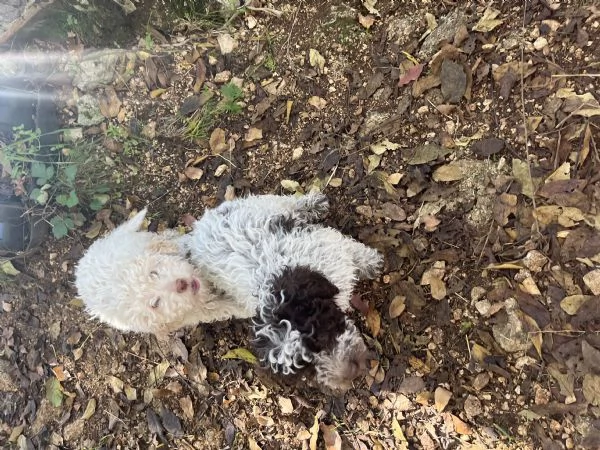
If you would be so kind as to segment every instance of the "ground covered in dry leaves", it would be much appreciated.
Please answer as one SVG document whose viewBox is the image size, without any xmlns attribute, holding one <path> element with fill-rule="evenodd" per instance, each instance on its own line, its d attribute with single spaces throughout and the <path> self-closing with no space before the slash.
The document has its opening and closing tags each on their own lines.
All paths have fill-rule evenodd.
<svg viewBox="0 0 600 450">
<path fill-rule="evenodd" d="M 222 32 L 200 32 L 190 23 L 141 37 L 129 68 L 104 87 L 94 88 L 104 117 L 101 123 L 82 131 L 97 138 L 119 178 L 121 193 L 79 233 L 45 243 L 40 254 L 27 258 L 16 281 L 3 288 L 0 318 L 0 440 L 16 448 L 79 448 L 422 449 L 600 449 L 600 156 L 598 150 L 600 9 L 580 1 L 441 2 L 343 1 L 302 0 L 264 2 L 239 13 Z M 232 350 L 249 349 L 247 321 L 205 325 L 181 333 L 180 357 L 173 357 L 150 337 L 120 333 L 88 320 L 71 285 L 74 264 L 92 240 L 148 202 L 153 216 L 151 227 L 185 226 L 187 214 L 196 215 L 226 199 L 250 193 L 305 193 L 315 188 L 328 194 L 333 208 L 326 222 L 385 253 L 383 276 L 361 286 L 362 300 L 354 313 L 370 347 L 379 355 L 368 375 L 341 399 L 320 392 L 307 373 L 286 381 L 256 368 L 242 350 L 231 360 Z M 77 87 L 62 86 L 65 127 L 75 127 Z M 211 108 L 218 109 L 205 133 L 197 124 Z M 69 50 L 76 59 L 86 49 L 75 43 Z M 240 87 L 242 95 L 231 99 L 231 85 Z"/>
</svg>

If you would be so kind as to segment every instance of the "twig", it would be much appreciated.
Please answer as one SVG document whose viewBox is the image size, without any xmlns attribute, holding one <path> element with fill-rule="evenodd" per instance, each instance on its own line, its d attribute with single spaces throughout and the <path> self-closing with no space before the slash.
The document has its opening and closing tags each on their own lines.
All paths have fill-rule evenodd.
<svg viewBox="0 0 600 450">
<path fill-rule="evenodd" d="M 552 77 L 550 78 L 561 78 L 580 77 L 600 77 L 600 74 L 554 74 L 550 76 Z"/>
<path fill-rule="evenodd" d="M 520 74 L 520 85 L 521 107 L 521 111 L 524 129 L 525 147 L 528 171 L 529 178 L 533 183 L 529 150 L 529 142 L 528 127 L 525 106 L 524 83 L 524 68 L 525 64 L 524 59 L 524 37 L 526 29 L 526 17 L 527 3 L 523 1 L 523 20 L 521 37 L 520 50 L 521 67 Z M 535 231 L 539 236 L 540 230 L 539 223 L 537 217 L 533 214 Z M 533 209 L 536 210 L 537 208 L 535 196 L 535 192 L 532 195 L 532 201 Z"/>
<path fill-rule="evenodd" d="M 294 17 L 292 21 L 286 42 L 286 56 L 289 60 L 290 59 L 289 54 L 289 50 L 292 32 L 297 21 L 298 12 L 302 7 L 302 3 L 298 4 L 298 5 L 294 14 Z"/>
</svg>

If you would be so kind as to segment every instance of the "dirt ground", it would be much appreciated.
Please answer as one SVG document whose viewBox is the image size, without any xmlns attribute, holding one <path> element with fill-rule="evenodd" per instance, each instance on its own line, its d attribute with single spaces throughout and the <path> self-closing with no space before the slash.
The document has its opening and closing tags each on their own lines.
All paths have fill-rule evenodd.
<svg viewBox="0 0 600 450">
<path fill-rule="evenodd" d="M 137 43 L 135 68 L 126 78 L 94 93 L 116 107 L 100 125 L 84 128 L 85 136 L 96 137 L 120 176 L 119 194 L 85 228 L 60 240 L 51 239 L 16 267 L 22 272 L 2 287 L 0 318 L 0 440 L 5 448 L 84 449 L 122 448 L 241 449 L 600 449 L 600 178 L 599 131 L 600 8 L 586 1 L 471 2 L 274 0 L 242 10 L 224 28 L 206 32 L 186 21 L 170 28 L 156 19 Z M 359 287 L 362 301 L 353 315 L 378 360 L 343 398 L 321 392 L 308 372 L 285 380 L 240 359 L 222 358 L 230 349 L 250 349 L 248 321 L 207 324 L 178 334 L 185 349 L 176 358 L 149 336 L 122 334 L 88 319 L 72 285 L 74 264 L 94 239 L 148 203 L 152 216 L 151 228 L 185 226 L 187 213 L 195 216 L 229 198 L 250 193 L 291 193 L 325 191 L 333 205 L 327 223 L 380 250 L 386 257 L 382 276 Z M 242 88 L 241 111 L 217 115 L 206 135 L 186 133 L 181 113 L 200 114 L 203 92 L 223 97 L 223 86 L 230 81 Z M 65 126 L 75 126 L 74 86 L 61 86 Z M 106 131 L 112 126 L 126 128 L 130 136 L 140 136 L 132 148 Z M 74 39 L 67 50 L 77 53 L 86 49 Z"/>
</svg>

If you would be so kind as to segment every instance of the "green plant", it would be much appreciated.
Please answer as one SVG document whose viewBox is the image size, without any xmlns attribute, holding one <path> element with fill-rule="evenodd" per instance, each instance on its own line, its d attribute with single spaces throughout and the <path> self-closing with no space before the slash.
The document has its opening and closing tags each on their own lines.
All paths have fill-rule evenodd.
<svg viewBox="0 0 600 450">
<path fill-rule="evenodd" d="M 55 238 L 65 237 L 69 231 L 82 226 L 86 222 L 82 211 L 99 211 L 110 199 L 111 175 L 106 168 L 96 145 L 92 142 L 83 141 L 69 146 L 62 144 L 48 147 L 40 144 L 40 131 L 25 130 L 21 125 L 13 128 L 13 141 L 0 148 L 0 163 L 18 188 L 16 192 L 34 205 L 44 206 L 43 216 L 51 225 Z"/>
<path fill-rule="evenodd" d="M 211 9 L 208 0 L 163 0 L 165 6 L 166 12 L 176 19 L 184 20 L 197 29 L 204 29 L 215 28 L 223 24 L 225 20 L 223 12 L 218 9 Z"/>
<path fill-rule="evenodd" d="M 148 32 L 146 32 L 144 39 L 144 45 L 147 51 L 149 51 L 149 52 L 153 50 L 155 45 L 154 42 L 152 35 Z"/>
<path fill-rule="evenodd" d="M 123 127 L 118 125 L 110 124 L 106 131 L 106 135 L 111 138 L 119 142 L 123 145 L 123 153 L 128 157 L 135 156 L 138 152 L 143 141 L 143 139 L 132 135 Z"/>
<path fill-rule="evenodd" d="M 208 99 L 201 108 L 194 112 L 191 116 L 184 118 L 184 133 L 187 138 L 194 140 L 200 140 L 205 139 L 208 135 L 208 131 L 213 128 L 218 119 L 225 115 L 232 115 L 239 114 L 242 110 L 242 106 L 239 101 L 243 98 L 243 92 L 234 82 L 230 82 L 220 87 L 220 101 L 211 96 L 209 91 L 204 92 Z"/>
</svg>

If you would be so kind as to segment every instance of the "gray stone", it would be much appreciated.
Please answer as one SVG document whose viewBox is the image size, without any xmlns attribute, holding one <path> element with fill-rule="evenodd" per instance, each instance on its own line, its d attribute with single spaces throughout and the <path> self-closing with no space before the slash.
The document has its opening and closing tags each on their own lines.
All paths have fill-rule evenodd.
<svg viewBox="0 0 600 450">
<path fill-rule="evenodd" d="M 119 67 L 123 61 L 127 59 L 129 52 L 122 50 L 111 50 L 113 49 L 89 53 L 80 60 L 71 61 L 67 64 L 66 69 L 73 77 L 73 85 L 86 93 L 101 86 L 110 85 L 115 79 L 118 73 L 120 73 Z"/>
<path fill-rule="evenodd" d="M 88 94 L 80 97 L 77 103 L 78 113 L 77 123 L 81 126 L 91 126 L 99 124 L 105 119 L 100 110 L 98 99 L 93 96 Z"/>
<path fill-rule="evenodd" d="M 464 10 L 461 8 L 456 8 L 446 16 L 440 19 L 438 27 L 433 30 L 425 39 L 417 55 L 420 58 L 427 60 L 431 58 L 438 50 L 438 45 L 443 41 L 452 42 L 460 26 L 466 24 L 466 19 Z"/>
</svg>

